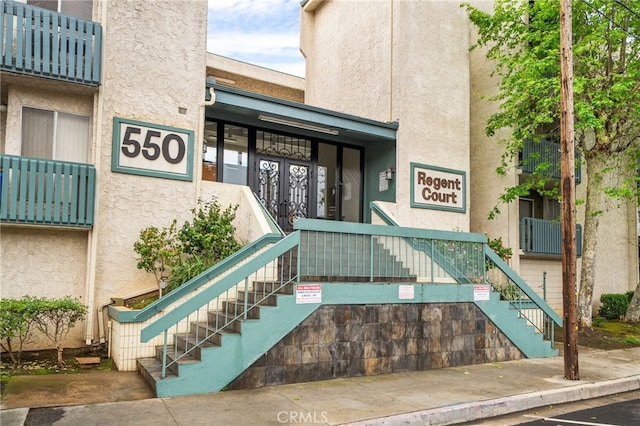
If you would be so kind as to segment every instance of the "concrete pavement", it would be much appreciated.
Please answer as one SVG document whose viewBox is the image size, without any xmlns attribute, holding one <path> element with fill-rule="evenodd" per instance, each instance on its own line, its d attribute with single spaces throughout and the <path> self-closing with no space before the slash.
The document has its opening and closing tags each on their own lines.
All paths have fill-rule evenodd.
<svg viewBox="0 0 640 426">
<path fill-rule="evenodd" d="M 20 397 L 5 391 L 0 418 L 1 426 L 44 425 L 158 425 L 272 425 L 295 424 L 354 425 L 442 425 L 466 422 L 546 406 L 632 391 L 640 389 L 640 348 L 606 351 L 579 347 L 580 381 L 568 381 L 563 378 L 564 357 L 532 359 L 423 371 L 266 387 L 257 389 L 168 398 L 149 398 L 119 402 L 95 403 L 89 398 L 82 404 L 43 408 L 33 407 L 13 408 Z M 94 378 L 96 396 L 102 383 Z"/>
</svg>

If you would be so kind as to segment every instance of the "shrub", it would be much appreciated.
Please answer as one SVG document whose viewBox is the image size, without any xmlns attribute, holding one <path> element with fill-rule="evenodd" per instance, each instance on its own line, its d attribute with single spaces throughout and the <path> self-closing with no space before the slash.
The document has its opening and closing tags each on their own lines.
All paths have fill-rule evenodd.
<svg viewBox="0 0 640 426">
<path fill-rule="evenodd" d="M 70 330 L 76 322 L 85 318 L 87 307 L 76 300 L 68 296 L 58 299 L 37 298 L 32 296 L 25 296 L 20 299 L 0 299 L 0 335 L 2 348 L 9 353 L 11 359 L 14 364 L 20 364 L 23 344 L 27 342 L 35 329 L 43 333 L 54 345 L 58 352 L 58 365 L 63 367 L 63 343 Z M 13 347 L 12 342 L 18 340 L 18 348 Z M 17 350 L 17 354 L 13 351 Z"/>
<path fill-rule="evenodd" d="M 629 300 L 628 296 L 625 294 L 601 294 L 600 300 L 602 304 L 599 310 L 599 315 L 606 319 L 618 319 L 623 316 L 626 312 L 628 306 Z"/>
<path fill-rule="evenodd" d="M 25 296 L 20 299 L 0 299 L 0 346 L 4 351 L 8 353 L 11 360 L 14 364 L 20 364 L 23 345 L 28 342 L 32 334 L 35 318 L 38 312 L 38 307 L 39 299 L 29 296 Z"/>
<path fill-rule="evenodd" d="M 177 221 L 173 220 L 171 227 L 161 229 L 150 227 L 142 230 L 138 241 L 134 243 L 134 251 L 139 255 L 137 267 L 154 274 L 159 285 L 163 276 L 167 279 L 167 286 L 164 292 L 165 294 L 205 271 L 216 263 L 232 254 L 241 248 L 240 243 L 234 238 L 235 228 L 233 224 L 238 206 L 229 206 L 223 209 L 216 200 L 203 203 L 200 199 L 197 207 L 191 210 L 193 216 L 191 221 L 185 221 L 181 228 L 177 229 Z"/>
<path fill-rule="evenodd" d="M 63 347 L 64 341 L 69 332 L 76 322 L 84 319 L 87 312 L 87 307 L 78 301 L 69 296 L 59 299 L 38 299 L 37 315 L 35 317 L 35 325 L 54 345 L 57 351 L 57 358 L 58 366 L 61 367 L 65 365 L 63 358 Z"/>
</svg>

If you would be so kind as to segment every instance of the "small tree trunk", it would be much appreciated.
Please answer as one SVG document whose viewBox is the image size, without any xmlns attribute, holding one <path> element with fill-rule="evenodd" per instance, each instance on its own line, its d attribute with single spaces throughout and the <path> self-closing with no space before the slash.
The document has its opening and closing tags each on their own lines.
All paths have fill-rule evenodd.
<svg viewBox="0 0 640 426">
<path fill-rule="evenodd" d="M 640 281 L 639 281 L 635 290 L 635 292 L 628 306 L 626 314 L 623 321 L 630 322 L 640 322 Z"/>
<path fill-rule="evenodd" d="M 64 347 L 56 345 L 57 353 L 57 363 L 59 368 L 66 366 L 66 364 L 63 358 L 63 348 Z"/>
<path fill-rule="evenodd" d="M 588 180 L 585 207 L 585 219 L 584 223 L 582 264 L 578 297 L 578 307 L 577 305 L 578 325 L 579 329 L 592 329 L 592 302 L 595 278 L 596 264 L 596 247 L 600 214 L 604 209 L 604 195 L 598 183 L 605 167 L 605 162 L 600 157 L 598 153 L 591 153 L 589 156 L 585 155 L 587 170 L 587 176 Z"/>
</svg>

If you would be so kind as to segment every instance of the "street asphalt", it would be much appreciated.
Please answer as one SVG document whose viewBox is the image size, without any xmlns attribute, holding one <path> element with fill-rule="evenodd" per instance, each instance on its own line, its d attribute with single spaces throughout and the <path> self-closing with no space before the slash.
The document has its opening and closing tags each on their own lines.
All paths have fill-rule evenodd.
<svg viewBox="0 0 640 426">
<path fill-rule="evenodd" d="M 33 396 L 47 387 L 42 376 L 26 376 L 22 379 L 12 378 L 3 394 L 0 416 L 1 426 L 44 425 L 137 425 L 177 425 L 184 426 L 207 425 L 275 425 L 298 424 L 343 425 L 443 425 L 470 422 L 536 408 L 640 390 L 640 348 L 607 351 L 578 347 L 580 380 L 564 380 L 564 359 L 562 355 L 554 358 L 530 359 L 432 370 L 284 385 L 171 398 L 154 398 L 136 373 L 116 372 L 101 372 L 67 375 L 68 384 L 38 397 Z"/>
</svg>

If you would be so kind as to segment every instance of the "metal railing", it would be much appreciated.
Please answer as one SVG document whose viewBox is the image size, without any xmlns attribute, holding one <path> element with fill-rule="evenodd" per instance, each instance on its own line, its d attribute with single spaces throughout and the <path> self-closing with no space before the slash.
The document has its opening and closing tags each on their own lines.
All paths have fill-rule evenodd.
<svg viewBox="0 0 640 426">
<path fill-rule="evenodd" d="M 240 321 L 255 317 L 259 312 L 258 305 L 268 305 L 274 303 L 275 294 L 286 290 L 298 277 L 295 262 L 299 240 L 299 233 L 292 233 L 249 260 L 236 269 L 216 280 L 215 284 L 202 289 L 186 301 L 144 328 L 141 333 L 141 341 L 146 342 L 163 333 L 162 364 L 162 378 L 166 377 L 167 370 L 176 371 L 178 362 L 195 356 L 202 347 L 220 345 L 223 334 L 227 332 L 236 332 L 240 330 Z"/>
<path fill-rule="evenodd" d="M 297 230 L 250 258 L 238 251 L 247 261 L 227 273 L 201 279 L 196 291 L 182 292 L 183 299 L 163 315 L 160 308 L 150 308 L 149 313 L 158 314 L 141 332 L 141 341 L 147 342 L 159 335 L 163 335 L 162 358 L 162 377 L 166 377 L 168 370 L 176 372 L 179 361 L 198 358 L 198 352 L 204 347 L 220 345 L 225 333 L 241 331 L 242 320 L 258 318 L 260 306 L 275 304 L 275 296 L 279 293 L 293 294 L 293 283 L 322 277 L 335 282 L 366 277 L 366 281 L 384 280 L 423 281 L 434 283 L 478 283 L 489 282 L 517 312 L 552 342 L 554 323 L 561 324 L 561 320 L 553 310 L 489 248 L 484 235 L 453 232 L 301 219 L 294 224 Z M 450 275 L 450 270 L 464 275 L 464 279 Z M 210 281 L 205 287 L 204 281 Z"/>
<path fill-rule="evenodd" d="M 299 268 L 301 277 L 310 277 L 315 280 L 334 281 L 409 281 L 441 283 L 463 282 L 483 282 L 483 245 L 486 240 L 485 235 L 454 232 L 357 224 L 342 222 L 332 222 L 328 231 L 327 221 L 302 221 L 301 236 Z"/>
<path fill-rule="evenodd" d="M 94 219 L 94 205 L 96 181 L 96 173 L 93 165 L 5 155 L 0 155 L 0 222 L 11 223 L 53 225 L 81 227 L 92 227 Z"/>
<path fill-rule="evenodd" d="M 560 170 L 561 160 L 559 143 L 546 140 L 536 141 L 527 138 L 523 143 L 523 148 L 520 157 L 520 166 L 523 172 L 530 174 L 538 171 L 551 178 L 556 179 L 560 179 L 561 175 Z M 576 151 L 576 164 L 575 177 L 576 183 L 581 183 L 581 170 L 580 155 Z"/>
<path fill-rule="evenodd" d="M 560 256 L 562 253 L 561 222 L 555 221 L 531 218 L 523 218 L 520 222 L 520 249 L 527 254 L 534 254 Z M 579 258 L 582 254 L 582 225 L 576 224 L 576 251 Z"/>
<path fill-rule="evenodd" d="M 553 343 L 555 325 L 561 326 L 562 321 L 555 311 L 549 307 L 547 303 L 510 268 L 489 246 L 485 244 L 484 253 L 485 257 L 486 281 L 492 285 L 492 289 L 499 292 L 502 300 L 508 301 L 513 308 L 517 310 L 519 317 L 524 319 L 539 332 L 543 334 L 545 339 Z"/>
<path fill-rule="evenodd" d="M 100 24 L 61 14 L 10 0 L 3 0 L 0 4 L 0 69 L 11 72 L 27 74 L 97 86 L 101 80 L 102 30 Z"/>
</svg>

